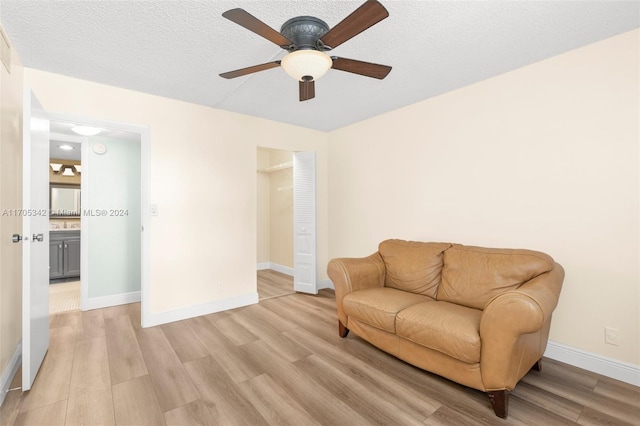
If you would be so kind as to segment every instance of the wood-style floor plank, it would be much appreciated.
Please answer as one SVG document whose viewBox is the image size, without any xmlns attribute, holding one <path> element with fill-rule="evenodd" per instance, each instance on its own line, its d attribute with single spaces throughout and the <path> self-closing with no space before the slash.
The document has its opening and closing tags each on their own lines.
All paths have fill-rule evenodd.
<svg viewBox="0 0 640 426">
<path fill-rule="evenodd" d="M 267 421 L 271 425 L 293 426 L 302 425 L 308 426 L 321 425 L 310 415 L 280 386 L 267 374 L 263 374 L 240 384 L 239 387 L 246 397 L 256 408 Z"/>
<path fill-rule="evenodd" d="M 246 400 L 238 387 L 227 375 L 222 368 L 212 357 L 208 356 L 184 363 L 191 378 L 196 385 L 205 402 L 216 407 L 216 415 L 219 423 L 225 425 L 236 425 L 240 426 L 249 425 L 268 425 L 266 421 L 247 399 Z"/>
<path fill-rule="evenodd" d="M 475 419 L 446 406 L 442 406 L 422 423 L 426 426 L 450 426 L 454 425 L 459 426 L 486 426 L 486 423 L 478 419 Z"/>
<path fill-rule="evenodd" d="M 60 401 L 64 401 L 68 398 L 75 347 L 74 341 L 75 337 L 75 328 L 69 325 L 56 328 L 50 330 L 50 346 L 30 391 L 26 393 L 20 408 L 20 413 L 49 405 Z"/>
<path fill-rule="evenodd" d="M 16 426 L 31 426 L 36 425 L 59 426 L 63 426 L 65 423 L 66 409 L 66 401 L 64 400 L 52 404 L 30 410 L 22 413 L 17 416 L 15 423 Z"/>
<path fill-rule="evenodd" d="M 516 392 L 511 397 L 512 406 L 516 399 L 520 399 L 529 403 L 536 407 L 543 407 L 547 411 L 557 414 L 564 418 L 576 422 L 580 416 L 584 407 L 577 403 L 542 389 L 533 386 L 526 382 L 520 382 L 517 387 Z M 530 374 L 538 374 L 534 372 Z"/>
<path fill-rule="evenodd" d="M 142 376 L 148 373 L 137 339 L 129 318 L 125 305 L 124 314 L 107 318 L 105 320 L 105 330 L 109 356 L 109 367 L 111 382 L 114 385 L 129 380 L 133 378 Z"/>
<path fill-rule="evenodd" d="M 360 384 L 395 405 L 397 409 L 410 413 L 417 418 L 425 418 L 433 413 L 442 405 L 428 396 L 409 387 L 404 383 L 388 375 L 382 373 L 377 369 L 349 354 L 342 351 L 339 347 L 332 345 L 303 329 L 297 329 L 282 333 L 287 337 L 301 344 L 339 370 L 343 375 L 357 377 Z"/>
<path fill-rule="evenodd" d="M 270 371 L 272 379 L 295 401 L 318 422 L 325 425 L 352 424 L 368 424 L 365 418 L 342 401 L 342 396 L 333 394 L 320 384 L 308 377 L 306 373 L 295 365 L 284 360 L 262 341 L 258 341 L 244 346 L 246 350 L 250 352 L 255 359 L 259 359 L 264 363 L 266 371 Z"/>
<path fill-rule="evenodd" d="M 165 425 L 164 416 L 157 400 L 151 380 L 148 375 L 144 375 L 112 386 L 114 408 L 116 423 L 118 426 Z"/>
<path fill-rule="evenodd" d="M 127 305 L 116 305 L 118 306 L 114 306 L 101 309 L 102 312 L 105 320 L 110 318 L 114 318 L 126 315 L 128 315 L 129 311 L 129 309 Z"/>
<path fill-rule="evenodd" d="M 0 408 L 0 425 L 11 425 L 15 424 L 23 398 L 22 392 L 18 388 L 18 390 L 9 391 L 6 395 L 4 400 Z M 16 387 L 13 383 L 8 389 L 15 389 Z M 15 376 L 18 377 L 21 373 L 20 368 Z"/>
<path fill-rule="evenodd" d="M 237 346 L 252 342 L 260 339 L 247 328 L 238 323 L 236 315 L 223 318 L 220 318 L 212 321 L 215 327 Z"/>
<path fill-rule="evenodd" d="M 520 393 L 515 395 L 512 393 L 510 397 L 509 406 L 509 414 L 508 421 L 510 424 L 523 425 L 544 425 L 565 426 L 574 425 L 577 423 L 566 416 L 567 412 L 561 412 L 557 413 L 548 408 L 543 410 L 538 406 L 526 400 L 519 397 Z M 573 418 L 573 415 L 568 416 Z"/>
<path fill-rule="evenodd" d="M 188 425 L 209 426 L 221 426 L 217 419 L 215 407 L 211 407 L 199 398 L 198 400 L 164 413 L 167 426 L 184 426 Z"/>
<path fill-rule="evenodd" d="M 632 423 L 630 422 L 622 421 L 618 418 L 611 416 L 596 410 L 589 407 L 584 407 L 583 411 L 577 423 L 583 426 L 637 426 L 639 423 L 636 421 Z"/>
<path fill-rule="evenodd" d="M 104 314 L 103 310 L 98 309 L 96 310 L 86 311 L 81 313 L 79 320 L 77 333 L 78 331 L 77 339 L 92 339 L 92 338 L 105 336 L 104 321 Z"/>
<path fill-rule="evenodd" d="M 80 316 L 80 311 L 69 311 L 67 312 L 63 312 L 51 315 L 49 318 L 49 325 L 51 329 L 62 327 L 73 327 L 75 328 L 78 323 Z"/>
<path fill-rule="evenodd" d="M 197 337 L 184 321 L 175 322 L 161 325 L 160 327 L 174 350 L 181 361 L 184 362 L 199 358 L 205 357 L 209 354 Z"/>
<path fill-rule="evenodd" d="M 257 312 L 252 312 L 245 310 L 236 313 L 234 317 L 238 323 L 245 327 L 255 335 L 261 336 L 261 340 L 282 356 L 285 359 L 291 362 L 296 361 L 312 354 L 302 346 L 287 338 L 276 329 L 279 325 L 278 321 L 283 322 L 287 321 L 284 319 L 275 320 L 271 317 L 272 313 L 265 309 Z M 292 328 L 286 327 L 285 331 Z"/>
<path fill-rule="evenodd" d="M 553 378 L 550 379 L 542 374 L 529 374 L 523 378 L 524 382 L 548 391 L 561 397 L 579 404 L 585 407 L 589 407 L 605 415 L 616 419 L 621 422 L 632 423 L 637 422 L 640 418 L 640 404 L 631 404 L 612 398 L 607 397 L 597 393 L 587 386 L 576 386 L 576 384 Z"/>
<path fill-rule="evenodd" d="M 183 365 L 163 333 L 161 328 L 155 326 L 154 328 L 140 329 L 136 331 L 136 336 L 157 396 L 161 408 L 163 412 L 172 410 L 200 398 L 199 394 L 187 374 Z"/>
<path fill-rule="evenodd" d="M 273 288 L 262 288 L 284 279 L 277 273 L 266 272 L 258 275 L 258 294 L 270 294 L 258 304 L 145 329 L 140 328 L 140 303 L 82 312 L 76 311 L 53 315 L 50 320 L 50 349 L 30 392 L 9 391 L 0 410 L 1 426 L 67 424 L 204 425 L 340 425 L 401 424 L 495 426 L 514 425 L 595 426 L 640 424 L 640 388 L 551 360 L 544 359 L 542 372 L 529 372 L 511 393 L 508 420 L 495 417 L 485 393 L 468 388 L 412 366 L 376 348 L 352 333 L 344 340 L 338 336 L 334 291 L 322 289 L 318 295 L 280 294 Z M 20 377 L 16 375 L 10 388 L 21 387 Z"/>
<path fill-rule="evenodd" d="M 201 343 L 232 380 L 237 383 L 251 378 L 263 373 L 263 369 L 258 366 L 258 363 L 252 362 L 246 355 L 242 348 L 237 346 L 215 326 L 215 322 L 225 317 L 218 317 L 214 320 L 209 317 L 199 317 L 187 320 L 188 326 L 200 340 Z"/>
<path fill-rule="evenodd" d="M 127 305 L 127 313 L 129 316 L 131 324 L 134 330 L 138 330 L 142 328 L 141 323 L 141 303 L 133 303 Z"/>
<path fill-rule="evenodd" d="M 67 409 L 66 425 L 81 425 L 85 424 L 98 425 L 111 425 L 115 424 L 107 346 L 106 337 L 98 337 L 91 339 L 78 340 L 76 344 Z"/>
<path fill-rule="evenodd" d="M 257 272 L 257 277 L 260 284 L 258 287 L 258 295 L 260 300 L 265 300 L 271 298 L 280 297 L 285 295 L 294 293 L 293 284 L 293 277 L 277 271 L 266 269 L 268 270 L 261 270 Z"/>
<path fill-rule="evenodd" d="M 382 395 L 373 391 L 357 379 L 341 371 L 333 364 L 325 361 L 318 356 L 312 355 L 302 360 L 296 361 L 294 365 L 329 391 L 332 395 L 342 395 L 341 400 L 366 418 L 368 424 L 415 425 L 421 425 L 426 416 L 417 413 L 413 415 L 401 410 L 390 402 Z"/>
<path fill-rule="evenodd" d="M 114 409 L 112 391 L 110 387 L 105 389 L 101 388 L 94 388 L 90 386 L 81 386 L 71 385 L 68 399 L 66 407 L 66 418 L 65 425 L 69 426 L 80 425 L 102 425 L 106 426 L 115 425 Z"/>
</svg>

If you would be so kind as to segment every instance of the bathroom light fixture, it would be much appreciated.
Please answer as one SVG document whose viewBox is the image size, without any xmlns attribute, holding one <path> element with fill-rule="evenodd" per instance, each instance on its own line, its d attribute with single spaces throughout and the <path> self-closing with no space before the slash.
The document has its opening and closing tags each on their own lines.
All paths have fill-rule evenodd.
<svg viewBox="0 0 640 426">
<path fill-rule="evenodd" d="M 309 50 L 297 50 L 286 55 L 281 61 L 281 66 L 289 76 L 299 81 L 305 81 L 309 79 L 315 81 L 325 75 L 332 65 L 332 60 L 330 56 L 321 51 L 308 49 Z"/>
<path fill-rule="evenodd" d="M 75 176 L 74 171 L 73 173 L 73 168 L 69 167 L 65 167 L 63 172 L 62 175 L 65 176 Z"/>
<path fill-rule="evenodd" d="M 102 129 L 94 127 L 88 126 L 84 126 L 78 125 L 80 126 L 74 126 L 71 130 L 74 132 L 83 136 L 93 136 L 99 134 L 102 130 Z"/>
<path fill-rule="evenodd" d="M 62 164 L 58 163 L 50 163 L 50 166 L 53 171 L 53 172 L 57 173 L 61 171 L 60 170 L 62 166 Z"/>
<path fill-rule="evenodd" d="M 77 164 L 72 166 L 74 167 L 76 173 L 81 173 L 81 165 Z"/>
<path fill-rule="evenodd" d="M 66 145 L 58 145 L 59 148 L 63 150 L 72 150 L 75 148 L 72 146 L 68 145 L 64 144 Z"/>
</svg>

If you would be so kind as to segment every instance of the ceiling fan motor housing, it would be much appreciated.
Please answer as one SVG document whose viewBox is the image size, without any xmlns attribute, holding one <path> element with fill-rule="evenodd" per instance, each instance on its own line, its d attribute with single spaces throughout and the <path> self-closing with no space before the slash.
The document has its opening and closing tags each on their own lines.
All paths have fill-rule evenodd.
<svg viewBox="0 0 640 426">
<path fill-rule="evenodd" d="M 310 16 L 298 16 L 290 19 L 283 24 L 279 32 L 294 43 L 289 49 L 290 52 L 300 50 L 317 50 L 321 51 L 328 50 L 319 39 L 329 30 L 329 26 L 323 21 L 317 18 Z"/>
</svg>

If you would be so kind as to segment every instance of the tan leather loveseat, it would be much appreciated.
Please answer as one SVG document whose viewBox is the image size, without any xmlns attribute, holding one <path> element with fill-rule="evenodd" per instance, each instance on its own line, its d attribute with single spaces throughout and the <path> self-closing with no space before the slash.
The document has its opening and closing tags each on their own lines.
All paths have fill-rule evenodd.
<svg viewBox="0 0 640 426">
<path fill-rule="evenodd" d="M 540 252 L 516 249 L 493 249 L 445 243 L 427 243 L 398 240 L 387 240 L 379 244 L 379 251 L 365 258 L 344 258 L 330 260 L 328 273 L 335 287 L 340 336 L 345 338 L 349 330 L 381 349 L 409 363 L 469 387 L 487 392 L 496 416 L 507 418 L 509 392 L 532 367 L 538 368 L 547 343 L 552 313 L 557 304 L 564 276 L 563 268 L 549 256 Z"/>
</svg>

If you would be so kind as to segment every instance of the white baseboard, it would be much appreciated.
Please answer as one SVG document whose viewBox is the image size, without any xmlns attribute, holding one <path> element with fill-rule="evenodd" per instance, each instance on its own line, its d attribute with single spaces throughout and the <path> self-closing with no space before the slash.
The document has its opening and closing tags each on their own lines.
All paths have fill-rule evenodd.
<svg viewBox="0 0 640 426">
<path fill-rule="evenodd" d="M 257 270 L 263 270 L 270 269 L 271 262 L 262 262 L 261 263 L 257 263 Z"/>
<path fill-rule="evenodd" d="M 133 292 L 99 297 L 91 298 L 81 301 L 83 302 L 81 308 L 84 311 L 126 304 L 140 302 L 141 300 L 141 291 Z"/>
<path fill-rule="evenodd" d="M 637 386 L 640 386 L 640 366 L 635 365 L 588 352 L 555 342 L 549 341 L 544 356 L 567 364 Z"/>
<path fill-rule="evenodd" d="M 3 403 L 6 395 L 8 391 L 10 385 L 17 371 L 21 364 L 22 348 L 21 341 L 19 341 L 9 361 L 0 378 L 0 407 Z"/>
<path fill-rule="evenodd" d="M 292 276 L 294 275 L 294 271 L 293 268 L 285 266 L 271 262 L 263 262 L 257 264 L 257 270 L 261 270 L 270 269 L 280 272 L 287 275 Z"/>
<path fill-rule="evenodd" d="M 258 303 L 259 298 L 257 292 L 248 294 L 227 299 L 213 301 L 202 304 L 173 310 L 155 314 L 150 314 L 148 323 L 144 320 L 142 326 L 145 328 L 186 319 L 209 314 L 222 311 L 233 309 Z"/>
</svg>

